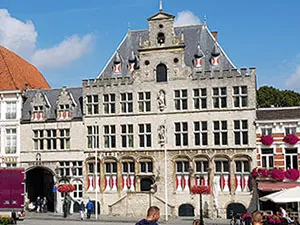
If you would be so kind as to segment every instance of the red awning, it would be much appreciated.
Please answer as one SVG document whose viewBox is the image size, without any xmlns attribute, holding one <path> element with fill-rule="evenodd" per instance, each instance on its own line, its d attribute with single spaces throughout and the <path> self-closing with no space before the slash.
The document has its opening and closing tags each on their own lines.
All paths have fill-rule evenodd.
<svg viewBox="0 0 300 225">
<path fill-rule="evenodd" d="M 279 191 L 283 189 L 287 189 L 292 188 L 298 186 L 300 186 L 300 183 L 294 182 L 290 183 L 278 182 L 259 182 L 258 185 L 258 189 L 262 191 Z"/>
</svg>

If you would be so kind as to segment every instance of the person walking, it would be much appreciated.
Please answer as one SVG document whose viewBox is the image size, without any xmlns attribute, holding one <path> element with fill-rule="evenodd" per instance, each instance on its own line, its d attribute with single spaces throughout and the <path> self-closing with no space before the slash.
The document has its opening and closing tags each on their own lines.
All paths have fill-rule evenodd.
<svg viewBox="0 0 300 225">
<path fill-rule="evenodd" d="M 80 214 L 81 220 L 83 220 L 85 211 L 85 205 L 83 201 L 81 201 L 80 208 Z"/>
<path fill-rule="evenodd" d="M 37 213 L 41 212 L 41 200 L 39 196 L 38 196 L 35 202 L 36 210 Z"/>
<path fill-rule="evenodd" d="M 92 212 L 94 208 L 93 204 L 91 200 L 89 200 L 86 206 L 87 210 L 87 219 L 90 219 L 91 215 Z"/>
<path fill-rule="evenodd" d="M 160 216 L 160 209 L 156 206 L 153 206 L 149 207 L 147 211 L 147 215 L 146 218 L 139 221 L 134 225 L 158 225 L 157 221 L 159 220 Z"/>
<path fill-rule="evenodd" d="M 260 225 L 264 224 L 261 222 L 263 222 L 262 217 L 262 213 L 260 211 L 256 211 L 252 213 L 252 225 Z"/>
</svg>

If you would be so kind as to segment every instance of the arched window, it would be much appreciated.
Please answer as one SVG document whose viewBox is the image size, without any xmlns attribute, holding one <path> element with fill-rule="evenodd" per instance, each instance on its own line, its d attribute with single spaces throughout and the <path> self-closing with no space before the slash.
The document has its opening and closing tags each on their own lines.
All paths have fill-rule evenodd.
<svg viewBox="0 0 300 225">
<path fill-rule="evenodd" d="M 159 82 L 166 82 L 167 80 L 167 68 L 165 64 L 159 64 L 156 69 L 156 81 Z"/>
<path fill-rule="evenodd" d="M 158 44 L 164 44 L 165 40 L 165 36 L 164 33 L 160 32 L 159 34 L 158 32 L 157 39 Z"/>
</svg>

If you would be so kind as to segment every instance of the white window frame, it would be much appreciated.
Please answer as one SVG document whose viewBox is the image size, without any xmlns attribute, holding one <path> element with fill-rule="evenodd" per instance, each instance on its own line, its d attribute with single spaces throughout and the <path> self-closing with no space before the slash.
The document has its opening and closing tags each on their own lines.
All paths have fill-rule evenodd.
<svg viewBox="0 0 300 225">
<path fill-rule="evenodd" d="M 223 121 L 213 121 L 213 125 L 214 141 L 214 145 L 223 146 L 227 146 L 228 144 L 228 128 L 227 121 L 221 120 Z M 219 136 L 219 144 L 216 143 L 216 134 L 220 135 Z M 216 129 L 215 124 L 216 123 L 218 123 L 219 129 Z M 224 124 L 226 124 L 226 129 L 224 129 Z M 226 137 L 226 138 L 223 136 L 224 134 Z"/>
<path fill-rule="evenodd" d="M 248 120 L 234 120 L 233 123 L 234 142 L 235 145 L 248 145 L 249 143 L 248 126 Z M 241 143 L 237 143 L 237 135 L 239 138 L 239 142 Z M 246 127 L 244 126 L 246 123 Z M 238 127 L 235 126 L 238 125 Z M 247 136 L 244 136 L 245 135 Z"/>
<path fill-rule="evenodd" d="M 272 148 L 261 148 L 261 167 L 264 168 L 274 168 L 274 164 L 275 164 L 274 159 L 274 149 Z M 272 153 L 264 153 L 264 150 L 269 150 L 271 152 L 272 149 Z M 263 161 L 265 160 L 266 164 L 266 166 L 263 165 Z M 270 166 L 272 160 L 273 166 L 271 164 Z"/>
<path fill-rule="evenodd" d="M 5 136 L 5 154 L 16 154 L 17 152 L 17 128 L 6 128 L 5 131 L 6 131 Z"/>
<path fill-rule="evenodd" d="M 140 167 L 140 173 L 143 174 L 153 174 L 153 162 L 149 160 L 141 160 L 139 164 L 141 165 L 139 165 Z M 145 166 L 145 171 L 142 171 L 142 164 L 146 165 Z M 150 169 L 151 167 L 151 171 Z"/>
<path fill-rule="evenodd" d="M 174 98 L 175 110 L 188 110 L 188 90 L 186 89 L 180 89 L 178 90 L 174 90 Z"/>
<path fill-rule="evenodd" d="M 143 148 L 152 147 L 152 131 L 151 133 L 152 127 L 150 123 L 146 123 L 144 124 L 138 124 L 138 128 L 139 134 L 138 132 L 139 140 L 139 147 Z"/>
<path fill-rule="evenodd" d="M 248 90 L 247 86 L 233 86 L 233 90 L 232 88 L 233 94 L 232 92 L 233 98 L 233 107 L 236 108 L 243 108 L 248 107 Z M 235 104 L 238 103 L 238 105 Z M 247 91 L 244 91 L 245 90 Z"/>
<path fill-rule="evenodd" d="M 298 170 L 299 164 L 298 149 L 299 148 L 285 148 L 285 167 L 286 169 L 290 169 L 294 168 Z M 289 158 L 291 165 L 291 167 L 288 167 L 287 163 L 287 159 Z M 292 153 L 286 152 L 289 150 L 294 150 L 295 152 L 296 153 Z M 296 160 L 297 165 L 294 165 L 294 158 L 296 158 L 295 162 Z"/>
<path fill-rule="evenodd" d="M 151 112 L 151 92 L 139 92 L 138 95 L 138 100 L 139 112 Z"/>
<path fill-rule="evenodd" d="M 261 135 L 265 135 L 264 136 L 268 135 L 272 135 L 272 128 L 268 127 L 264 127 L 266 128 L 261 128 Z"/>
<path fill-rule="evenodd" d="M 133 148 L 134 146 L 134 135 L 133 124 L 121 124 L 121 147 L 124 148 Z"/>
<path fill-rule="evenodd" d="M 104 145 L 104 148 L 116 148 L 116 125 L 104 125 L 103 128 Z"/>
<path fill-rule="evenodd" d="M 11 102 L 6 102 L 6 117 L 7 121 L 9 119 L 16 119 L 17 109 L 17 102 L 13 101 L 9 101 Z"/>
<path fill-rule="evenodd" d="M 129 92 L 127 93 L 120 93 L 120 105 L 121 113 L 132 113 L 133 111 L 133 93 Z"/>
<path fill-rule="evenodd" d="M 113 93 L 109 93 L 111 94 L 104 94 L 103 97 L 103 113 L 106 114 L 115 114 L 116 112 L 116 95 Z"/>
<path fill-rule="evenodd" d="M 197 146 L 207 146 L 208 144 L 208 125 L 207 121 L 194 121 L 194 145 Z M 197 126 L 200 129 L 196 129 Z M 197 143 L 198 141 L 199 143 L 199 144 Z"/>
<path fill-rule="evenodd" d="M 98 148 L 99 148 L 99 126 L 97 125 L 93 125 L 91 126 L 87 126 L 87 146 L 89 149 Z"/>
<path fill-rule="evenodd" d="M 175 146 L 187 146 L 189 145 L 188 130 L 188 122 L 184 122 L 186 121 L 182 122 L 175 122 L 174 125 L 174 130 L 175 142 Z M 180 129 L 177 129 L 178 128 Z M 179 142 L 181 143 L 178 143 Z"/>
<path fill-rule="evenodd" d="M 296 126 L 292 126 L 290 127 L 284 127 L 285 135 L 291 134 L 295 134 L 296 136 L 296 130 L 297 130 Z"/>
<path fill-rule="evenodd" d="M 193 95 L 194 109 L 199 110 L 203 109 L 207 109 L 207 89 L 205 88 L 195 88 L 197 89 L 193 89 Z"/>
<path fill-rule="evenodd" d="M 97 95 L 87 95 L 86 98 L 86 103 L 87 115 L 94 115 L 99 114 L 99 96 Z"/>
<path fill-rule="evenodd" d="M 213 108 L 219 109 L 222 108 L 227 108 L 227 88 L 225 87 L 216 87 L 212 88 L 212 94 L 213 104 Z M 225 105 L 223 104 L 224 99 L 225 101 Z M 224 91 L 225 89 L 225 93 L 224 95 Z"/>
</svg>

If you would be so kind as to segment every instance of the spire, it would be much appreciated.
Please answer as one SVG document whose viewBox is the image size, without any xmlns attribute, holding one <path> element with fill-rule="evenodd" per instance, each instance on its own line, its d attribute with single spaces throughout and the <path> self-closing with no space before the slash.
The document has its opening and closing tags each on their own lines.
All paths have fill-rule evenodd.
<svg viewBox="0 0 300 225">
<path fill-rule="evenodd" d="M 162 0 L 160 0 L 159 3 L 159 11 L 162 12 Z"/>
<path fill-rule="evenodd" d="M 214 56 L 215 57 L 220 55 L 220 51 L 216 43 L 215 42 L 214 47 L 212 53 L 211 52 L 212 56 Z"/>
<path fill-rule="evenodd" d="M 207 18 L 205 14 L 204 19 L 204 25 L 208 24 L 207 23 Z"/>
<path fill-rule="evenodd" d="M 128 31 L 130 31 L 131 27 L 130 22 L 128 22 Z"/>
</svg>

